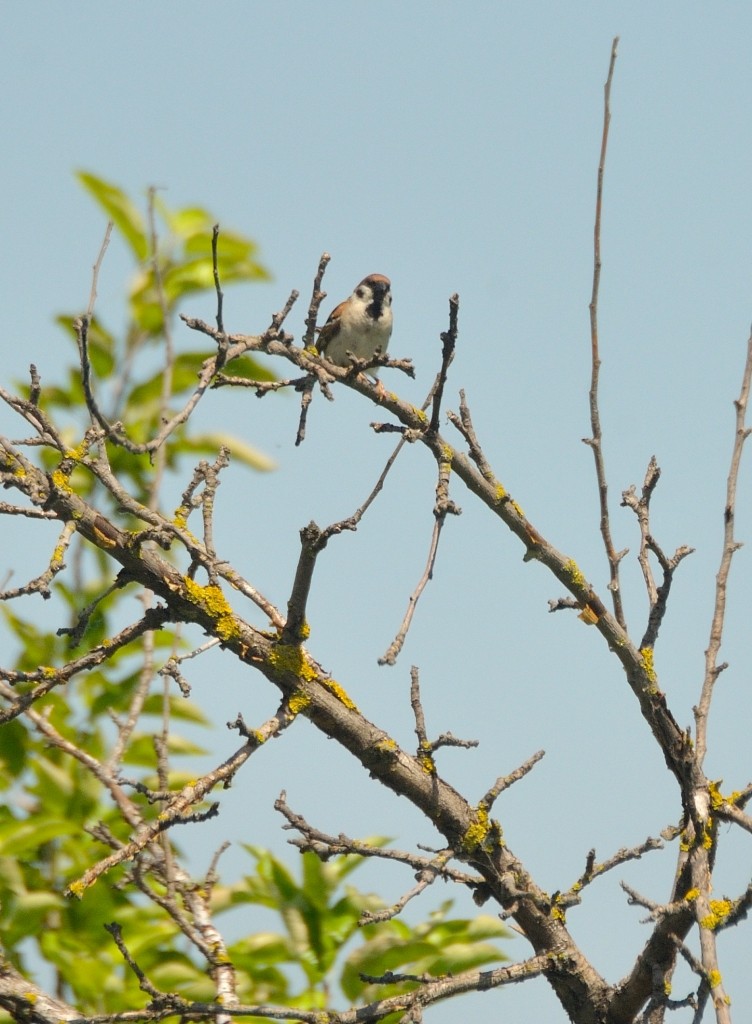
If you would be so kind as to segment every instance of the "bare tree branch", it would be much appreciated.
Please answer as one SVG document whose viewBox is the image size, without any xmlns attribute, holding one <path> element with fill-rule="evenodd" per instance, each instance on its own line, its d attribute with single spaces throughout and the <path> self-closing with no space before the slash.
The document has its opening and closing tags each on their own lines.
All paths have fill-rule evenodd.
<svg viewBox="0 0 752 1024">
<path fill-rule="evenodd" d="M 592 366 L 590 395 L 591 437 L 585 440 L 593 451 L 598 485 L 601 515 L 600 527 L 610 570 L 610 581 L 609 585 L 616 620 L 622 628 L 626 629 L 619 579 L 619 564 L 626 552 L 616 552 L 612 541 L 607 495 L 608 491 L 603 452 L 603 439 L 600 418 L 598 393 L 599 377 L 601 362 L 599 348 L 598 319 L 598 304 L 601 269 L 601 225 L 605 164 L 611 115 L 610 106 L 610 97 L 619 40 L 616 36 L 613 41 L 608 75 L 604 89 L 604 114 L 597 187 L 594 233 L 594 265 L 592 295 L 590 305 L 591 349 Z"/>
<path fill-rule="evenodd" d="M 646 585 L 650 607 L 648 623 L 640 644 L 640 648 L 654 648 L 666 609 L 674 572 L 681 561 L 695 549 L 685 546 L 679 547 L 671 558 L 667 557 L 652 535 L 650 527 L 650 502 L 661 473 L 654 455 L 650 460 L 639 500 L 633 486 L 622 494 L 622 505 L 630 508 L 634 511 L 638 521 L 641 539 L 638 559 Z M 663 581 L 660 587 L 656 586 L 649 557 L 650 553 L 654 554 L 663 572 Z"/>
<path fill-rule="evenodd" d="M 747 353 L 739 397 L 734 403 L 736 412 L 735 435 L 728 477 L 724 513 L 724 540 L 720 566 L 716 579 L 715 602 L 708 646 L 705 653 L 705 672 L 700 699 L 695 711 L 697 755 L 699 764 L 704 762 L 707 745 L 707 723 L 714 686 L 722 668 L 717 662 L 722 641 L 725 618 L 727 585 L 733 556 L 741 545 L 734 537 L 734 527 L 739 470 L 744 444 L 750 433 L 750 428 L 745 426 L 746 413 L 752 379 L 752 332 L 747 343 Z"/>
</svg>

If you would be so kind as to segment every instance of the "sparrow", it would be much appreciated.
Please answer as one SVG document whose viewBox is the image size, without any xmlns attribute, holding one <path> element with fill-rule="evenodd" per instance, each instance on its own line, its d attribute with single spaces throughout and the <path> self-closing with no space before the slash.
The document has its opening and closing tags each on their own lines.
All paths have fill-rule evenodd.
<svg viewBox="0 0 752 1024">
<path fill-rule="evenodd" d="M 348 299 L 341 303 L 332 311 L 323 327 L 319 329 L 317 344 L 318 351 L 337 366 L 348 367 L 351 363 L 348 353 L 359 359 L 370 360 L 379 350 L 382 355 L 386 353 L 393 325 L 391 286 L 389 278 L 380 274 L 370 274 L 359 283 Z M 376 374 L 373 368 L 367 372 L 376 380 Z"/>
</svg>

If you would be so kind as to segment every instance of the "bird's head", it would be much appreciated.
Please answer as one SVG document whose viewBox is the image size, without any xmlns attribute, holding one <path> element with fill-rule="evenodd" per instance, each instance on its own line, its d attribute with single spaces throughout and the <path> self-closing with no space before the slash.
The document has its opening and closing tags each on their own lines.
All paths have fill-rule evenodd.
<svg viewBox="0 0 752 1024">
<path fill-rule="evenodd" d="M 379 274 L 371 274 L 364 278 L 356 287 L 351 298 L 353 302 L 362 306 L 366 315 L 375 320 L 381 319 L 384 310 L 390 310 L 392 302 L 391 282 L 386 276 Z"/>
</svg>

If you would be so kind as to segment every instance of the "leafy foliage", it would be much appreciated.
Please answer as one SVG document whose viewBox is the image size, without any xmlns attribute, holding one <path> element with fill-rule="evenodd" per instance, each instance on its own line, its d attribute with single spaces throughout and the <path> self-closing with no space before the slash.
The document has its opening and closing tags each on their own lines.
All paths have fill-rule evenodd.
<svg viewBox="0 0 752 1024">
<path fill-rule="evenodd" d="M 371 985 L 361 975 L 380 975 L 389 970 L 436 976 L 477 967 L 507 959 L 491 940 L 507 937 L 509 933 L 497 918 L 480 916 L 472 920 L 446 919 L 453 902 L 447 901 L 427 921 L 415 926 L 396 918 L 359 927 L 362 912 L 375 913 L 386 906 L 379 896 L 363 893 L 345 881 L 349 875 L 363 865 L 363 858 L 346 854 L 323 863 L 312 852 L 303 853 L 300 879 L 270 852 L 253 846 L 245 847 L 256 862 L 256 871 L 232 886 L 217 892 L 217 910 L 226 909 L 245 903 L 264 907 L 279 915 L 285 931 L 256 933 L 231 946 L 232 961 L 248 979 L 249 995 L 305 1009 L 328 1008 L 333 998 L 331 990 L 335 978 L 348 1002 L 360 1003 L 413 989 L 417 982 Z M 297 991 L 292 990 L 288 967 L 302 972 L 304 983 Z M 356 933 L 362 940 L 343 958 L 343 952 Z M 370 837 L 370 846 L 383 846 L 388 841 L 381 837 Z"/>
<path fill-rule="evenodd" d="M 172 211 L 155 193 L 151 193 L 149 216 L 151 228 L 135 204 L 118 186 L 82 171 L 78 179 L 111 220 L 137 263 L 127 294 L 127 323 L 120 338 L 94 316 L 87 336 L 91 367 L 99 379 L 97 391 L 108 395 L 107 418 L 120 421 L 137 444 L 154 435 L 164 418 L 176 411 L 174 403 L 194 388 L 207 351 L 174 352 L 166 363 L 163 356 L 182 300 L 198 291 L 213 291 L 212 233 L 215 219 L 208 211 L 195 207 Z M 269 470 L 273 464 L 265 455 L 230 435 L 200 435 L 181 427 L 170 436 L 165 451 L 168 466 L 174 466 L 181 455 L 216 453 L 219 444 L 228 446 L 235 459 L 255 470 Z M 257 258 L 257 245 L 243 235 L 222 230 L 217 240 L 217 266 L 223 286 L 235 283 L 251 283 L 269 279 L 269 274 Z M 80 373 L 73 367 L 65 385 L 44 389 L 43 404 L 48 410 L 82 411 L 83 397 Z M 148 463 L 116 448 L 113 452 L 113 468 L 145 492 L 148 485 Z M 269 371 L 248 356 L 236 371 L 261 380 L 273 379 Z M 73 341 L 77 340 L 73 314 L 61 314 L 56 320 Z M 157 216 L 167 230 L 164 236 L 157 231 Z"/>
<path fill-rule="evenodd" d="M 214 980 L 164 878 L 135 863 L 120 864 L 97 883 L 95 897 L 80 902 L 62 895 L 108 849 L 128 844 L 139 824 L 154 824 L 160 817 L 155 792 L 176 793 L 193 778 L 182 766 L 204 751 L 175 726 L 191 723 L 193 737 L 209 723 L 200 707 L 159 680 L 154 667 L 179 651 L 175 632 L 154 628 L 57 688 L 1 727 L 0 787 L 7 795 L 0 812 L 0 944 L 8 962 L 30 977 L 41 964 L 54 975 L 53 989 L 85 1014 L 119 1012 L 144 1003 L 137 979 L 104 929 L 111 921 L 120 925 L 129 953 L 155 987 L 193 999 L 215 999 Z M 195 883 L 185 874 L 186 891 L 203 885 L 211 915 L 223 915 L 244 905 L 266 908 L 279 918 L 279 930 L 252 932 L 226 947 L 238 974 L 240 999 L 316 1009 L 329 1006 L 336 983 L 349 1001 L 368 1001 L 378 990 L 360 976 L 395 968 L 434 976 L 505 959 L 493 940 L 509 934 L 497 919 L 450 920 L 448 902 L 420 926 L 394 920 L 359 927 L 362 912 L 380 910 L 384 903 L 347 882 L 363 860 L 349 855 L 322 862 L 310 852 L 302 856 L 300 878 L 267 850 L 246 847 L 256 869 L 234 884 Z M 87 334 L 96 395 L 110 422 L 119 420 L 134 443 L 152 437 L 193 388 L 207 353 L 172 351 L 171 328 L 183 297 L 213 287 L 212 215 L 196 207 L 173 211 L 152 194 L 147 218 L 119 187 L 82 171 L 78 179 L 110 219 L 137 264 L 127 296 L 127 325 L 121 337 L 94 317 Z M 15 672 L 36 673 L 36 679 L 15 682 L 13 699 L 32 693 L 39 677 L 98 647 L 106 648 L 126 617 L 124 591 L 112 585 L 112 567 L 100 550 L 86 549 L 86 571 L 74 536 L 71 573 L 49 587 L 73 626 L 86 608 L 85 631 L 49 633 L 3 604 L 0 613 L 16 647 Z M 167 473 L 188 456 L 215 455 L 221 446 L 249 469 L 269 469 L 269 460 L 242 440 L 228 435 L 193 433 L 187 422 L 169 435 L 159 454 Z M 108 444 L 109 465 L 124 488 L 144 505 L 158 501 L 160 482 L 149 457 Z M 217 262 L 222 284 L 260 281 L 267 276 L 251 239 L 224 231 L 219 237 Z M 63 383 L 43 386 L 38 405 L 47 413 L 68 414 L 77 439 L 88 418 L 79 369 L 72 368 Z M 76 467 L 69 476 L 70 487 L 85 498 L 99 487 L 96 476 Z M 249 356 L 233 362 L 233 373 L 263 380 L 271 376 Z M 171 832 L 162 834 L 170 857 L 182 858 Z M 56 469 L 55 451 L 39 450 L 46 469 Z M 59 316 L 57 320 L 74 341 L 73 316 Z M 409 982 L 379 987 L 379 995 L 415 986 Z M 168 231 L 157 243 L 156 217 Z M 101 487 L 95 497 L 102 503 L 113 498 Z M 121 765 L 133 775 L 120 777 Z"/>
</svg>

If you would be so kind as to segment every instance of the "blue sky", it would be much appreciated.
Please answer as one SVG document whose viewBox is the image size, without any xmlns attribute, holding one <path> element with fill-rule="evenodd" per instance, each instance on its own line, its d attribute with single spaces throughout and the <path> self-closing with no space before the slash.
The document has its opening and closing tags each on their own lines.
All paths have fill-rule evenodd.
<svg viewBox="0 0 752 1024">
<path fill-rule="evenodd" d="M 72 174 L 83 167 L 138 194 L 155 184 L 170 207 L 198 203 L 257 240 L 273 281 L 226 292 L 225 322 L 229 330 L 256 333 L 296 287 L 304 296 L 287 325 L 299 335 L 319 254 L 330 251 L 327 311 L 368 272 L 387 273 L 393 281 L 395 328 L 390 352 L 416 361 L 415 383 L 391 375 L 389 386 L 419 403 L 437 366 L 450 293 L 460 293 L 460 340 L 446 399 L 452 408 L 464 386 L 482 443 L 498 475 L 539 529 L 605 593 L 607 573 L 598 534 L 597 492 L 586 437 L 593 210 L 604 84 L 613 35 L 620 35 L 605 193 L 601 303 L 602 409 L 616 545 L 632 549 L 624 566 L 627 616 L 637 638 L 647 615 L 633 517 L 617 507 L 621 490 L 640 481 L 654 452 L 664 472 L 654 500 L 653 530 L 667 551 L 686 543 L 698 549 L 680 570 L 655 660 L 677 721 L 689 725 L 699 690 L 722 533 L 723 490 L 752 306 L 752 207 L 750 203 L 752 10 L 743 3 L 513 3 L 393 2 L 110 4 L 4 3 L 4 21 L 2 209 L 3 383 L 24 377 L 31 359 L 51 383 L 72 354 L 52 314 L 84 309 L 104 223 Z M 430 730 L 480 739 L 477 752 L 446 751 L 440 771 L 471 800 L 541 746 L 548 756 L 496 807 L 510 845 L 549 891 L 567 887 L 580 873 L 591 845 L 603 858 L 678 820 L 677 794 L 624 682 L 598 636 L 571 616 L 546 614 L 559 589 L 455 482 L 453 496 L 465 513 L 446 525 L 435 575 L 397 668 L 377 668 L 422 569 L 431 529 L 434 469 L 419 449 L 409 449 L 358 534 L 330 543 L 313 585 L 310 650 L 350 691 L 365 714 L 410 746 L 409 665 L 420 665 Z M 278 471 L 261 477 L 234 468 L 221 488 L 218 518 L 226 553 L 259 588 L 284 607 L 295 566 L 298 529 L 312 517 L 321 525 L 352 512 L 364 499 L 392 447 L 368 429 L 375 410 L 351 393 L 314 405 L 305 445 L 293 448 L 298 407 L 292 398 L 256 399 L 223 390 L 210 395 L 200 412 L 201 425 L 233 429 L 276 459 Z M 293 808 L 329 832 L 394 834 L 398 844 L 437 841 L 428 826 L 302 722 L 228 792 L 217 835 L 280 848 L 285 838 L 270 806 L 283 785 Z M 626 973 L 647 932 L 617 886 L 621 877 L 658 902 L 667 896 L 676 855 L 673 847 L 604 879 L 568 921 L 584 952 L 611 981 Z M 730 790 L 748 782 L 750 549 L 744 548 L 732 573 L 724 674 L 714 710 L 708 772 Z M 217 750 L 228 753 L 235 741 L 221 724 L 242 709 L 247 722 L 262 721 L 276 702 L 259 681 L 207 660 L 194 674 L 194 698 L 217 709 Z M 476 998 L 476 1012 L 505 1012 L 520 1024 L 564 1018 L 543 983 Z M 115 243 L 101 273 L 99 311 L 112 327 L 120 325 L 128 256 Z M 737 1007 L 752 1000 L 743 930 L 721 942 L 724 976 Z M 749 850 L 731 834 L 719 861 L 717 895 L 737 896 L 748 880 Z M 743 471 L 737 525 L 739 540 L 752 536 L 749 471 Z M 412 879 L 375 873 L 370 882 L 393 900 Z M 22 577 L 39 570 L 30 553 L 0 563 Z M 211 320 L 214 301 L 199 296 L 186 311 Z M 437 1024 L 451 1019 L 447 1005 L 428 1015 Z M 177 343 L 193 350 L 198 342 L 184 330 Z M 0 428 L 16 433 L 3 409 Z"/>
</svg>

